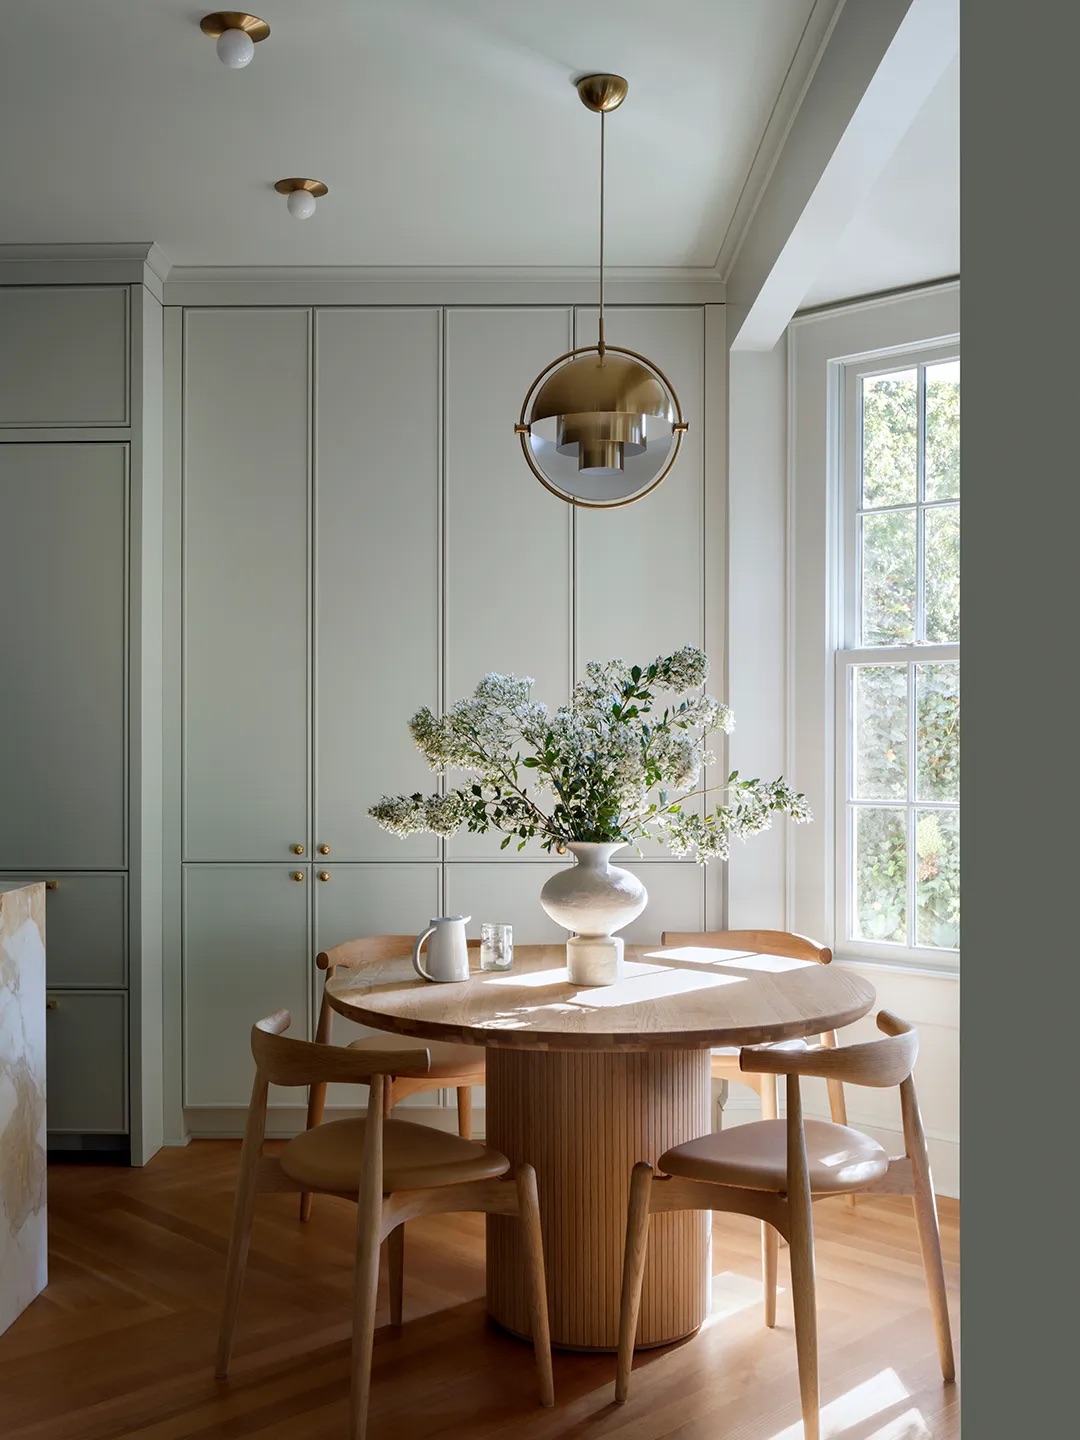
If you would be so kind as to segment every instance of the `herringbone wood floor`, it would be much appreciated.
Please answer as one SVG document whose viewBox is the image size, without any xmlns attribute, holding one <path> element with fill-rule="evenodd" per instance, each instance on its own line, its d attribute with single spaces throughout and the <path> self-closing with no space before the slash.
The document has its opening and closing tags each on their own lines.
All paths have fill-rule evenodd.
<svg viewBox="0 0 1080 1440">
<path fill-rule="evenodd" d="M 0 1340 L 0 1434 L 7 1440 L 104 1440 L 108 1437 L 172 1440 L 257 1436 L 262 1440 L 339 1440 L 346 1427 L 349 1290 L 355 1209 L 346 1202 L 317 1197 L 311 1224 L 299 1225 L 294 1196 L 261 1196 L 231 1380 L 215 1382 L 211 1368 L 239 1145 L 206 1141 L 160 1153 L 146 1169 L 53 1167 L 49 1175 L 50 1286 Z M 382 1328 L 377 1332 L 371 1417 L 374 1440 L 555 1440 L 801 1440 L 789 1294 L 781 1293 L 777 1329 L 766 1332 L 760 1321 L 757 1224 L 741 1217 L 716 1217 L 713 1234 L 714 1314 L 694 1339 L 638 1358 L 628 1405 L 612 1404 L 614 1357 L 555 1354 L 556 1410 L 538 1409 L 531 1351 L 489 1324 L 484 1314 L 483 1217 L 451 1216 L 413 1222 L 408 1226 L 404 1326 L 390 1329 L 383 1291 Z M 838 1440 L 955 1440 L 960 1435 L 958 1390 L 940 1382 L 909 1200 L 862 1199 L 854 1213 L 835 1200 L 815 1206 L 824 1433 Z M 942 1229 L 950 1287 L 958 1285 L 959 1214 L 956 1202 L 943 1201 Z M 786 1252 L 781 1250 L 781 1286 L 787 1286 Z"/>
</svg>

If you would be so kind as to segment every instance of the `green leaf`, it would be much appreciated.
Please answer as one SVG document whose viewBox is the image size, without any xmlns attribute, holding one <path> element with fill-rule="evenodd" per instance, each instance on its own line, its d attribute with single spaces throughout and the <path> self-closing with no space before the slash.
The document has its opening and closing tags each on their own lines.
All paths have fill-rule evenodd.
<svg viewBox="0 0 1080 1440">
<path fill-rule="evenodd" d="M 511 841 L 512 836 L 508 834 L 502 841 L 500 845 L 500 850 L 507 848 Z"/>
</svg>

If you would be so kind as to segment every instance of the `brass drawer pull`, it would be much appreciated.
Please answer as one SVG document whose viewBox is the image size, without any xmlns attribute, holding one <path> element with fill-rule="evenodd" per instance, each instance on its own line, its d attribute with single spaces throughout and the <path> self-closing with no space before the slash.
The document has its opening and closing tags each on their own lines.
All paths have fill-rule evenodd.
<svg viewBox="0 0 1080 1440">
<path fill-rule="evenodd" d="M 46 1011 L 56 1011 L 59 1007 L 59 1000 L 55 998 L 46 998 Z"/>
<path fill-rule="evenodd" d="M 304 872 L 300 870 L 292 871 L 292 879 L 297 882 L 302 882 L 304 879 Z"/>
<path fill-rule="evenodd" d="M 329 845 L 323 844 L 318 847 L 318 852 L 322 855 L 327 855 L 330 853 L 330 849 Z"/>
<path fill-rule="evenodd" d="M 299 856 L 304 854 L 305 848 L 303 844 L 298 843 L 291 846 L 292 853 L 293 853 Z"/>
<path fill-rule="evenodd" d="M 60 888 L 60 881 L 56 879 L 45 881 L 45 889 L 54 891 Z"/>
<path fill-rule="evenodd" d="M 323 882 L 329 881 L 330 877 L 330 872 L 323 870 L 318 873 L 318 879 Z"/>
</svg>

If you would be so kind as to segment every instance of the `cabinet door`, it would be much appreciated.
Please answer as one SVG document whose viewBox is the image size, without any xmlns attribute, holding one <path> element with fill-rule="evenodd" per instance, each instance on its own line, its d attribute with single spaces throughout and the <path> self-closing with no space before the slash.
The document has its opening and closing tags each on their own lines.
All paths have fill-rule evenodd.
<svg viewBox="0 0 1080 1440">
<path fill-rule="evenodd" d="M 90 874 L 64 873 L 60 878 L 44 873 L 33 875 L 0 875 L 0 884 L 8 880 L 28 883 L 34 880 L 46 881 L 47 982 L 53 988 L 104 989 L 126 986 L 127 876 L 122 872 Z"/>
<path fill-rule="evenodd" d="M 126 426 L 128 422 L 129 293 L 128 287 L 36 286 L 0 287 L 0 427 L 61 427 Z"/>
<path fill-rule="evenodd" d="M 447 318 L 445 560 L 446 704 L 471 694 L 484 673 L 493 671 L 534 677 L 534 698 L 554 707 L 567 699 L 571 667 L 571 507 L 548 492 L 529 471 L 513 428 L 529 385 L 544 367 L 570 347 L 570 313 L 562 309 L 493 309 L 449 311 Z M 499 836 L 462 835 L 447 843 L 447 856 L 499 859 Z"/>
<path fill-rule="evenodd" d="M 429 309 L 345 309 L 316 313 L 315 472 L 315 844 L 329 846 L 332 860 L 435 859 L 440 851 L 435 836 L 398 838 L 381 829 L 366 812 L 384 794 L 434 790 L 435 780 L 408 733 L 407 721 L 422 705 L 437 709 L 439 669 L 440 311 Z"/>
<path fill-rule="evenodd" d="M 125 717 L 127 446 L 118 444 L 14 444 L 0 445 L 0 513 L 4 542 L 0 573 L 0 673 L 3 692 L 0 761 L 0 866 L 20 869 L 113 869 L 125 865 L 126 721 Z"/>
<path fill-rule="evenodd" d="M 617 658 L 644 665 L 685 645 L 703 646 L 704 634 L 704 316 L 702 307 L 614 308 L 609 311 L 606 326 L 609 342 L 643 353 L 663 370 L 675 388 L 688 426 L 675 466 L 656 490 L 630 505 L 608 510 L 581 510 L 575 513 L 576 662 L 580 676 L 587 661 Z M 577 311 L 577 344 L 589 343 L 596 334 L 596 311 Z M 674 859 L 658 841 L 644 841 L 641 853 L 651 859 Z M 722 656 L 713 656 L 712 694 L 722 683 L 718 668 Z M 709 780 L 715 783 L 719 766 Z"/>
<path fill-rule="evenodd" d="M 439 865 L 435 864 L 391 863 L 314 867 L 315 876 L 325 872 L 330 878 L 326 881 L 316 880 L 314 891 L 316 952 L 364 935 L 393 934 L 415 936 L 427 928 L 428 919 L 441 913 Z M 378 1036 L 379 1030 L 355 1024 L 335 1013 L 332 1022 L 332 1043 L 344 1045 L 362 1035 Z M 328 1092 L 328 1105 L 356 1107 L 366 1103 L 366 1092 L 347 1086 L 331 1086 Z M 314 970 L 314 1013 L 321 1003 L 325 972 Z M 433 1104 L 433 1095 L 429 1092 L 411 1098 L 413 1103 Z"/>
<path fill-rule="evenodd" d="M 315 960 L 309 946 L 310 867 L 275 865 L 186 865 L 183 890 L 184 1092 L 187 1106 L 248 1106 L 254 1074 L 249 1031 L 256 1020 L 282 1009 L 291 1011 L 291 1034 L 302 1039 L 310 1035 L 310 974 Z M 301 1091 L 272 1089 L 271 1104 L 306 1104 Z"/>
<path fill-rule="evenodd" d="M 47 1070 L 46 1085 L 47 1127 L 50 1134 L 114 1134 L 127 1132 L 127 998 L 125 993 L 80 991 L 50 994 L 47 999 Z"/>
<path fill-rule="evenodd" d="M 286 859 L 292 845 L 308 846 L 309 748 L 309 313 L 301 310 L 189 310 L 185 330 L 184 473 L 184 858 L 209 861 Z"/>
</svg>

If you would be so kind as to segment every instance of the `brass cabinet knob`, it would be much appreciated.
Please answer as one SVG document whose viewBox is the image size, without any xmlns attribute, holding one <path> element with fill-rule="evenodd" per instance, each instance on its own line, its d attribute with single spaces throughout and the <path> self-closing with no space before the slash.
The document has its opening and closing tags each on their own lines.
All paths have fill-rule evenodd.
<svg viewBox="0 0 1080 1440">
<path fill-rule="evenodd" d="M 45 881 L 45 888 L 47 891 L 51 890 L 56 891 L 60 886 L 60 881 L 55 879 Z"/>
<path fill-rule="evenodd" d="M 46 1011 L 56 1011 L 59 1007 L 59 1001 L 55 998 L 46 998 Z"/>
<path fill-rule="evenodd" d="M 299 856 L 304 854 L 305 848 L 303 844 L 298 843 L 291 846 L 292 853 L 293 853 Z"/>
<path fill-rule="evenodd" d="M 323 844 L 318 847 L 318 852 L 322 855 L 327 855 L 332 852 L 330 852 L 330 846 Z"/>
<path fill-rule="evenodd" d="M 302 882 L 304 879 L 304 872 L 301 870 L 292 871 L 292 879 L 297 882 Z"/>
<path fill-rule="evenodd" d="M 318 879 L 323 882 L 330 880 L 330 872 L 323 870 L 318 873 Z"/>
</svg>

